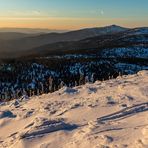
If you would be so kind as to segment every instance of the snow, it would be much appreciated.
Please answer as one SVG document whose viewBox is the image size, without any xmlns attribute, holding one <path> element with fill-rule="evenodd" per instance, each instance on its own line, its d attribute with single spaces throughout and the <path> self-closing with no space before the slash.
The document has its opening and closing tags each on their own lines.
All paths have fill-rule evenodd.
<svg viewBox="0 0 148 148">
<path fill-rule="evenodd" d="M 134 73 L 144 69 L 144 70 L 148 70 L 148 66 L 143 66 L 135 64 L 121 63 L 117 63 L 116 65 L 115 63 L 115 68 L 119 69 L 118 70 L 126 72 L 128 74 L 134 74 Z"/>
<path fill-rule="evenodd" d="M 90 55 L 84 54 L 64 54 L 66 55 L 54 56 L 41 57 L 38 59 L 54 59 L 52 58 L 57 59 L 70 59 L 83 58 L 87 59 L 91 58 L 95 58 L 95 54 L 88 54 Z"/>
<path fill-rule="evenodd" d="M 115 57 L 113 58 L 117 57 L 115 58 L 119 57 L 123 58 L 124 57 L 129 58 L 127 57 L 140 58 L 148 58 L 148 48 L 144 47 L 131 47 L 125 48 L 127 47 L 123 47 L 121 48 L 116 48 L 103 50 L 102 55 L 102 56 L 108 58 L 106 57 L 110 58 L 108 57 Z"/>
<path fill-rule="evenodd" d="M 148 34 L 148 27 L 145 27 L 141 28 L 137 28 L 129 30 L 128 36 L 129 35 L 139 35 Z"/>
<path fill-rule="evenodd" d="M 44 94 L 40 96 L 35 96 L 31 98 L 23 99 L 21 98 L 17 100 L 0 104 L 0 148 L 30 148 L 34 147 L 39 148 L 88 148 L 126 148 L 124 147 L 133 148 L 148 148 L 148 71 L 141 71 L 136 74 L 130 75 L 120 76 L 115 79 L 104 81 L 97 81 L 94 83 L 90 83 L 72 88 L 64 87 L 54 93 Z"/>
</svg>

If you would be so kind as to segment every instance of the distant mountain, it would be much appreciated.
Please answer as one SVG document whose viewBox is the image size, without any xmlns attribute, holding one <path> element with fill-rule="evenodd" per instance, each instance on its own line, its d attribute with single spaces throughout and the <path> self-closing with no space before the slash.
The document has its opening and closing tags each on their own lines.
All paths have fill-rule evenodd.
<svg viewBox="0 0 148 148">
<path fill-rule="evenodd" d="M 20 51 L 29 49 L 41 46 L 48 44 L 59 42 L 70 41 L 77 41 L 91 37 L 100 36 L 100 35 L 109 34 L 120 32 L 127 30 L 127 28 L 120 27 L 120 26 L 119 26 L 114 25 L 105 27 L 97 28 L 90 28 L 73 31 L 68 32 L 64 33 L 50 33 L 38 35 L 31 37 L 26 37 L 18 39 L 14 38 L 14 40 L 9 41 L 9 42 L 1 40 L 0 41 L 1 47 L 0 45 L 0 50 L 3 51 Z"/>
<path fill-rule="evenodd" d="M 79 53 L 90 53 L 94 52 L 95 53 L 100 51 L 98 50 L 117 48 L 123 48 L 123 47 L 132 49 L 134 50 L 135 48 L 130 48 L 132 47 L 136 47 L 137 50 L 138 49 L 137 47 L 141 48 L 144 47 L 148 50 L 148 28 L 138 28 L 134 29 L 131 29 L 120 32 L 109 34 L 105 34 L 97 36 L 84 39 L 77 41 L 70 41 L 54 43 L 41 46 L 32 49 L 30 53 L 33 55 L 42 56 L 46 56 L 52 54 L 57 54 Z M 135 51 L 131 52 L 133 53 Z"/>
<path fill-rule="evenodd" d="M 14 32 L 21 33 L 30 34 L 34 34 L 38 33 L 36 34 L 49 33 L 55 32 L 60 33 L 67 32 L 67 30 L 57 30 L 53 29 L 55 30 L 50 29 L 46 29 L 34 28 L 0 28 L 0 32 Z"/>
<path fill-rule="evenodd" d="M 148 27 L 140 27 L 142 28 L 137 28 L 131 29 L 126 32 L 128 35 L 137 35 L 144 34 L 148 34 Z"/>
<path fill-rule="evenodd" d="M 39 29 L 31 29 L 11 28 L 13 29 L 9 28 L 0 29 L 0 40 L 22 40 L 22 38 L 26 40 L 27 40 L 27 37 L 34 37 L 31 39 L 36 40 L 39 38 L 41 40 L 46 40 L 45 38 L 47 38 L 47 41 L 49 43 L 53 43 L 59 41 L 66 40 L 67 42 L 68 38 L 70 41 L 82 39 L 84 38 L 96 36 L 109 33 L 118 32 L 126 30 L 127 29 L 117 26 L 113 25 L 111 26 L 99 28 L 92 28 L 84 29 L 76 31 L 66 32 L 64 33 L 64 30 L 57 30 Z M 64 38 L 62 39 L 60 39 L 62 37 Z M 77 38 L 74 37 L 78 36 L 77 37 Z M 10 32 L 5 32 L 8 31 Z M 60 33 L 62 33 L 63 31 L 63 34 Z M 69 38 L 66 37 L 68 36 Z M 66 38 L 65 40 L 64 37 Z M 14 32 L 15 31 L 17 32 Z M 52 38 L 54 39 L 51 39 Z"/>
<path fill-rule="evenodd" d="M 37 35 L 33 36 L 25 37 L 8 41 L 0 40 L 0 56 L 1 58 L 5 56 L 10 57 L 14 57 L 12 56 L 18 57 L 27 55 L 38 56 L 44 56 L 52 54 L 64 53 L 66 52 L 71 53 L 80 52 L 90 52 L 90 49 L 94 49 L 94 52 L 99 49 L 109 48 L 120 47 L 126 47 L 139 45 L 144 44 L 147 46 L 148 38 L 148 28 L 136 28 L 132 29 L 120 27 L 121 26 L 112 25 L 111 26 L 96 28 L 89 28 L 73 31 L 62 33 L 50 33 Z"/>
<path fill-rule="evenodd" d="M 24 33 L 12 32 L 0 32 L 0 40 L 8 41 L 11 40 L 21 39 L 27 37 L 29 37 L 37 35 L 38 34 L 28 34 Z"/>
</svg>

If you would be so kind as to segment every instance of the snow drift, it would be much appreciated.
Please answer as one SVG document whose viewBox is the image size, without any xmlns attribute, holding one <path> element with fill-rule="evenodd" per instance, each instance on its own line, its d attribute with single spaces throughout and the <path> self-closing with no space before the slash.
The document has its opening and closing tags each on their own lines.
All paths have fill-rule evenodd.
<svg viewBox="0 0 148 148">
<path fill-rule="evenodd" d="M 102 82 L 98 81 L 93 84 L 88 84 L 72 88 L 67 88 L 65 87 L 56 92 L 50 94 L 39 96 L 40 97 L 35 96 L 29 99 L 20 100 L 4 103 L 0 104 L 0 148 L 10 147 L 13 148 L 30 148 L 34 147 L 39 148 L 88 148 L 126 148 L 124 147 L 133 148 L 148 148 L 148 71 L 141 71 L 136 74 L 125 76 Z"/>
</svg>

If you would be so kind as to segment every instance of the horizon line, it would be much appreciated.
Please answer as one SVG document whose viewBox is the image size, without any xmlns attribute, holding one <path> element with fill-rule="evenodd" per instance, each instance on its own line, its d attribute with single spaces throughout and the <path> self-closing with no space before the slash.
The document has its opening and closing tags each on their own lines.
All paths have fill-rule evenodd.
<svg viewBox="0 0 148 148">
<path fill-rule="evenodd" d="M 67 31 L 80 30 L 84 29 L 99 28 L 108 27 L 112 26 L 116 26 L 129 29 L 139 28 L 143 28 L 148 27 L 148 26 L 144 26 L 143 24 L 143 26 L 139 25 L 138 27 L 138 24 L 135 28 L 135 26 L 131 27 L 130 25 L 130 27 L 127 25 L 122 25 L 114 24 L 110 24 L 112 25 L 107 25 L 95 26 L 81 27 L 73 29 L 64 29 L 60 28 L 62 29 L 58 28 L 50 28 L 46 27 L 44 28 L 40 27 L 42 28 L 36 27 L 0 27 L 0 29 L 25 29 L 40 30 L 46 30 L 53 31 L 51 30 L 60 31 Z"/>
</svg>

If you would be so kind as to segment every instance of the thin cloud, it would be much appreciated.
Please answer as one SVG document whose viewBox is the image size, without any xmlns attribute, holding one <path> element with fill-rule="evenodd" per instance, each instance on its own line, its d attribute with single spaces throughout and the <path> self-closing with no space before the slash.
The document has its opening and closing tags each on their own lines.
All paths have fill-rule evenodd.
<svg viewBox="0 0 148 148">
<path fill-rule="evenodd" d="M 101 15 L 104 15 L 104 11 L 102 10 L 100 11 Z"/>
<path fill-rule="evenodd" d="M 7 14 L 7 16 L 18 17 L 22 17 L 20 16 L 25 17 L 32 16 L 30 17 L 35 16 L 44 16 L 45 14 L 38 10 L 32 10 L 22 11 L 10 10 Z"/>
</svg>

